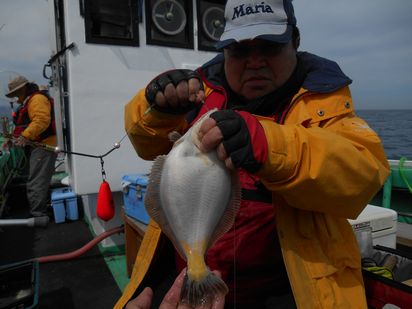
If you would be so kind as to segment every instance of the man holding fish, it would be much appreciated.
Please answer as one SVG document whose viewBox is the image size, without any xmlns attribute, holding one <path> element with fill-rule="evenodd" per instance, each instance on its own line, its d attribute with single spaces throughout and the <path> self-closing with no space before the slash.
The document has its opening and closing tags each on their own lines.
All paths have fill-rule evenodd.
<svg viewBox="0 0 412 309">
<path fill-rule="evenodd" d="M 171 70 L 156 77 L 127 104 L 125 112 L 125 128 L 140 158 L 155 161 L 145 203 L 152 218 L 138 253 L 132 277 L 116 308 L 122 308 L 130 301 L 127 308 L 147 308 L 138 303 L 147 291 L 131 301 L 147 286 L 154 288 L 154 302 L 159 304 L 178 273 L 187 266 L 187 277 L 183 284 L 180 304 L 186 308 L 199 307 L 212 308 L 225 291 L 208 269 L 219 271 L 228 289 L 224 308 L 367 308 L 358 246 L 348 219 L 354 220 L 381 187 L 390 172 L 380 139 L 355 112 L 349 88 L 351 81 L 334 62 L 306 52 L 298 52 L 299 32 L 290 0 L 244 1 L 228 0 L 225 9 L 226 28 L 216 47 L 222 52 L 196 71 Z M 237 201 L 237 178 L 240 182 L 241 200 Z M 163 234 L 173 243 L 176 254 L 171 254 L 172 247 Z M 209 170 L 222 176 L 209 178 Z"/>
</svg>

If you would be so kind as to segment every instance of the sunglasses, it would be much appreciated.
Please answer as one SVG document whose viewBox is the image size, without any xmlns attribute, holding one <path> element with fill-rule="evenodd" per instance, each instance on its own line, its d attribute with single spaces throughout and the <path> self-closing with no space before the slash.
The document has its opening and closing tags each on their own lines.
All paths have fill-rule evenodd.
<svg viewBox="0 0 412 309">
<path fill-rule="evenodd" d="M 262 56 L 274 56 L 279 55 L 287 44 L 288 43 L 263 42 L 265 43 L 251 44 L 233 43 L 224 49 L 230 57 L 237 58 L 244 58 L 249 56 L 255 53 L 257 53 Z"/>
</svg>

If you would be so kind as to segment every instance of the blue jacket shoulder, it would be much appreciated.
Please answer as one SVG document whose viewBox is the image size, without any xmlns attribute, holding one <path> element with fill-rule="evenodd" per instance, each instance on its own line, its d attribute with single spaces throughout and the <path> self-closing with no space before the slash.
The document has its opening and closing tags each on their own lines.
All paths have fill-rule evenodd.
<svg viewBox="0 0 412 309">
<path fill-rule="evenodd" d="M 299 52 L 298 56 L 301 60 L 307 72 L 307 76 L 303 84 L 303 87 L 308 90 L 314 92 L 327 93 L 335 91 L 347 85 L 351 84 L 352 80 L 344 74 L 337 63 L 333 61 L 318 56 L 307 52 Z"/>
</svg>

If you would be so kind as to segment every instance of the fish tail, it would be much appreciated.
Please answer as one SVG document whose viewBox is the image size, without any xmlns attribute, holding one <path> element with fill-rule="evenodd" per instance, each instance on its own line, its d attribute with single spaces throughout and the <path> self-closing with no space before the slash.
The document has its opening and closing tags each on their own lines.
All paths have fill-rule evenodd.
<svg viewBox="0 0 412 309">
<path fill-rule="evenodd" d="M 208 274 L 199 280 L 194 280 L 186 273 L 182 287 L 180 296 L 181 302 L 192 307 L 204 306 L 203 305 L 212 303 L 216 297 L 225 297 L 221 295 L 226 295 L 228 291 L 228 288 L 224 281 L 212 272 L 208 270 Z"/>
</svg>

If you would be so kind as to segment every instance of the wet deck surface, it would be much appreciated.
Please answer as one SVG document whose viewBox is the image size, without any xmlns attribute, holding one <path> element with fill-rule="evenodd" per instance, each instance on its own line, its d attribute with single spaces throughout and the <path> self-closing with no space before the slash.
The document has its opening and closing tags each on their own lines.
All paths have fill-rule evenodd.
<svg viewBox="0 0 412 309">
<path fill-rule="evenodd" d="M 97 247 L 93 248 L 80 257 L 70 260 L 40 264 L 39 304 L 37 308 L 88 309 L 99 309 L 112 308 L 116 301 L 120 297 L 121 292 Z M 93 237 L 86 223 L 82 220 L 57 224 L 52 219 L 47 228 L 32 228 L 23 226 L 5 227 L 0 227 L 0 266 L 43 256 L 66 253 L 76 250 L 90 241 Z M 8 210 L 3 219 L 12 218 L 27 218 L 28 210 L 23 191 L 19 189 L 11 194 L 8 204 Z"/>
</svg>

